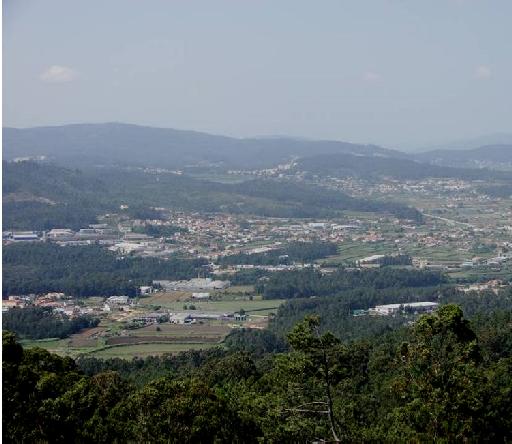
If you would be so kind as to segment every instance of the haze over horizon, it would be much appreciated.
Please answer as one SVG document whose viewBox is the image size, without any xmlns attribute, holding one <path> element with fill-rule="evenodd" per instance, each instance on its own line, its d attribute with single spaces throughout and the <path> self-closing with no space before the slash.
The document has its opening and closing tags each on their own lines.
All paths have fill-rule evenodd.
<svg viewBox="0 0 512 444">
<path fill-rule="evenodd" d="M 370 143 L 405 149 L 498 133 L 512 133 L 512 91 L 509 84 L 512 77 L 512 61 L 508 47 L 512 34 L 509 24 L 512 4 L 504 0 L 490 3 L 466 0 L 436 1 L 416 4 L 387 0 L 377 0 L 371 3 L 325 1 L 322 6 L 304 1 L 214 2 L 160 2 L 148 3 L 125 1 L 68 3 L 62 0 L 19 2 L 7 1 L 3 4 L 4 77 L 4 126 L 22 127 L 114 121 L 243 137 L 278 135 Z"/>
</svg>

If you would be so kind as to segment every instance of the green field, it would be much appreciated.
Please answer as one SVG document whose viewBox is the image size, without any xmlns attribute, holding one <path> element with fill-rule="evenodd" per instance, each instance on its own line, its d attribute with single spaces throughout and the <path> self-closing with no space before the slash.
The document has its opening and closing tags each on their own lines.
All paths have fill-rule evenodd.
<svg viewBox="0 0 512 444">
<path fill-rule="evenodd" d="M 81 354 L 90 352 L 94 350 L 98 347 L 103 346 L 103 342 L 97 341 L 95 347 L 74 347 L 70 345 L 71 341 L 70 337 L 65 339 L 36 340 L 24 340 L 20 341 L 24 348 L 28 349 L 38 347 L 42 348 L 54 353 L 64 356 L 68 356 L 75 357 Z"/>
<path fill-rule="evenodd" d="M 181 344 L 151 343 L 153 344 L 122 345 L 105 348 L 89 353 L 88 356 L 106 359 L 113 358 L 117 358 L 130 359 L 136 356 L 138 357 L 142 357 L 158 355 L 166 353 L 176 353 L 189 350 L 197 350 L 206 349 L 218 346 L 218 344 L 201 343 Z"/>
<path fill-rule="evenodd" d="M 50 338 L 52 339 L 36 340 L 21 340 L 20 342 L 23 346 L 27 348 L 37 347 L 46 348 L 44 349 L 60 348 L 66 345 L 67 339 Z"/>
<path fill-rule="evenodd" d="M 116 357 L 128 358 L 138 356 L 158 355 L 164 353 L 171 353 L 194 349 L 209 348 L 219 344 L 222 339 L 231 329 L 226 326 L 210 326 L 198 325 L 180 326 L 168 324 L 160 324 L 160 331 L 156 331 L 156 326 L 147 327 L 130 331 L 130 335 L 136 336 L 143 342 L 147 336 L 152 343 L 112 345 L 106 345 L 106 338 L 101 338 L 93 341 L 92 346 L 73 346 L 76 340 L 79 345 L 82 332 L 65 339 L 35 340 L 22 340 L 21 342 L 25 348 L 41 347 L 51 352 L 64 356 L 76 357 L 82 354 L 101 358 Z M 177 342 L 165 342 L 165 337 L 171 335 Z M 162 336 L 162 342 L 156 342 L 158 336 Z"/>
<path fill-rule="evenodd" d="M 382 242 L 373 243 L 351 242 L 344 242 L 339 246 L 337 255 L 329 257 L 318 262 L 340 263 L 353 262 L 364 257 L 376 254 L 390 254 L 397 251 L 394 244 Z"/>
<path fill-rule="evenodd" d="M 458 250 L 455 246 L 443 245 L 444 246 L 428 247 L 408 247 L 406 252 L 412 256 L 424 258 L 442 262 L 444 261 L 449 262 L 461 262 L 470 259 L 475 255 L 470 252 Z"/>
<path fill-rule="evenodd" d="M 136 356 L 146 356 L 212 347 L 220 343 L 233 327 L 246 325 L 259 328 L 266 325 L 266 314 L 275 313 L 284 300 L 264 300 L 259 296 L 253 296 L 253 287 L 234 287 L 215 295 L 219 300 L 209 301 L 189 301 L 191 295 L 183 292 L 169 293 L 157 293 L 139 300 L 139 309 L 141 313 L 153 310 L 158 306 L 171 311 L 180 312 L 184 310 L 184 305 L 194 305 L 196 311 L 221 313 L 238 311 L 243 308 L 250 316 L 247 322 L 236 323 L 232 321 L 211 320 L 188 325 L 180 325 L 165 323 L 134 329 L 127 329 L 128 322 L 103 319 L 99 326 L 93 329 L 88 329 L 64 339 L 52 339 L 40 341 L 22 341 L 27 348 L 40 347 L 61 355 L 75 357 L 81 354 L 102 358 L 116 357 L 129 358 Z"/>
<path fill-rule="evenodd" d="M 247 296 L 239 296 L 238 294 L 226 292 L 227 293 L 213 297 L 223 298 L 219 300 L 203 301 L 194 301 L 187 297 L 181 297 L 179 301 L 173 300 L 176 298 L 162 294 L 157 293 L 149 297 L 140 300 L 140 306 L 158 305 L 169 310 L 178 312 L 184 310 L 184 305 L 194 305 L 196 310 L 208 312 L 235 312 L 241 309 L 245 310 L 248 314 L 253 313 L 263 315 L 277 311 L 277 308 L 285 301 L 280 299 L 270 300 L 264 300 L 259 296 L 253 296 L 252 300 Z"/>
<path fill-rule="evenodd" d="M 495 271 L 488 269 L 471 269 L 449 273 L 449 276 L 455 279 L 467 280 L 469 281 L 484 280 L 497 279 L 507 281 L 512 281 L 512 264 L 504 267 L 499 271 Z"/>
</svg>

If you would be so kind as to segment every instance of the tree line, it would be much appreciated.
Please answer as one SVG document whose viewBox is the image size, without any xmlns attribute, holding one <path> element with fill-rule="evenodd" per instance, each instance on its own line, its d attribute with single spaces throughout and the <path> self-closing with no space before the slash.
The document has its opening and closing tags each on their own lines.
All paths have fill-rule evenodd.
<svg viewBox="0 0 512 444">
<path fill-rule="evenodd" d="M 3 296 L 9 295 L 54 292 L 63 292 L 69 295 L 80 297 L 120 295 L 136 296 L 139 286 L 150 284 L 153 279 L 188 279 L 194 277 L 208 263 L 203 259 L 190 259 L 173 256 L 168 259 L 133 257 L 129 256 L 120 257 L 115 253 L 97 245 L 62 247 L 52 243 L 17 243 L 4 247 L 2 252 L 3 268 Z"/>
<path fill-rule="evenodd" d="M 76 333 L 83 329 L 98 326 L 99 319 L 84 315 L 69 319 L 68 315 L 54 312 L 53 309 L 45 307 L 29 307 L 25 308 L 14 308 L 2 314 L 3 328 L 16 333 L 19 337 L 29 339 L 58 338 L 65 338 L 72 334 Z"/>
<path fill-rule="evenodd" d="M 340 269 L 333 273 L 325 274 L 313 269 L 298 270 L 273 273 L 259 280 L 255 288 L 266 299 L 288 299 L 330 295 L 340 291 L 363 287 L 379 289 L 387 288 L 424 287 L 440 285 L 446 282 L 446 278 L 441 274 L 437 272 L 418 270 L 383 268 L 382 269 L 360 270 L 354 270 Z"/>
<path fill-rule="evenodd" d="M 242 350 L 211 350 L 207 352 L 190 352 L 184 357 L 149 358 L 126 364 L 126 372 L 113 371 L 122 364 L 107 361 L 95 367 L 89 357 L 86 373 L 71 358 L 62 358 L 41 349 L 22 349 L 12 333 L 3 333 L 3 408 L 9 414 L 3 416 L 4 438 L 6 442 L 268 442 L 478 442 L 482 441 L 505 442 L 512 438 L 512 336 L 510 310 L 482 313 L 477 321 L 468 321 L 458 305 L 446 304 L 432 314 L 423 316 L 412 325 L 386 331 L 365 340 L 348 341 L 320 328 L 322 321 L 318 316 L 309 316 L 298 322 L 286 336 L 287 350 L 260 355 Z M 133 370 L 134 374 L 150 376 L 144 383 L 136 385 L 123 376 Z M 156 362 L 164 366 L 158 375 L 150 365 Z M 492 341 L 498 331 L 501 341 Z"/>
<path fill-rule="evenodd" d="M 250 254 L 244 253 L 240 253 L 219 258 L 218 263 L 222 266 L 251 264 L 252 265 L 277 265 L 281 264 L 286 265 L 294 263 L 308 263 L 320 258 L 323 258 L 337 253 L 337 244 L 330 242 L 320 242 L 292 242 L 282 247 L 267 252 Z"/>
</svg>

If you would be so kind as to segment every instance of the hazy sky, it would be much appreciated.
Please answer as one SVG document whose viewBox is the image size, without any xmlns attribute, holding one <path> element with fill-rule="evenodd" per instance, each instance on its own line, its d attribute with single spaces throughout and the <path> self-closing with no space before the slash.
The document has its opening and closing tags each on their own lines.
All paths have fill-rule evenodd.
<svg viewBox="0 0 512 444">
<path fill-rule="evenodd" d="M 20 127 L 63 123 L 117 121 L 204 131 L 239 136 L 282 134 L 384 144 L 388 146 L 420 145 L 502 131 L 512 132 L 512 0 L 503 0 L 203 0 L 159 1 L 147 0 L 3 0 L 3 125 Z"/>
</svg>

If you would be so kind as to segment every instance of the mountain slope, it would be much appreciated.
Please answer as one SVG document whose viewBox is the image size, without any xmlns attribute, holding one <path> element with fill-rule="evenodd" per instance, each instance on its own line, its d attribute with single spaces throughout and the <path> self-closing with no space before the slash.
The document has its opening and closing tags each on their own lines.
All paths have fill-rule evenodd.
<svg viewBox="0 0 512 444">
<path fill-rule="evenodd" d="M 22 129 L 4 128 L 4 158 L 10 160 L 18 157 L 45 156 L 53 161 L 74 166 L 102 164 L 107 165 L 133 165 L 172 168 L 181 168 L 188 165 L 209 165 L 214 164 L 236 168 L 254 168 L 271 166 L 294 157 L 324 153 L 349 153 L 362 155 L 396 157 L 406 157 L 404 153 L 371 145 L 364 145 L 333 141 L 314 141 L 289 138 L 263 138 L 239 139 L 196 132 L 114 123 L 105 124 L 83 124 Z"/>
<path fill-rule="evenodd" d="M 485 169 L 466 169 L 442 166 L 405 159 L 380 157 L 356 156 L 349 154 L 325 154 L 298 159 L 294 167 L 295 171 L 303 171 L 319 175 L 328 175 L 338 177 L 358 177 L 368 179 L 387 177 L 405 180 L 419 180 L 431 177 L 436 178 L 457 178 L 470 180 L 493 179 L 512 179 L 512 173 L 493 171 Z"/>
<path fill-rule="evenodd" d="M 335 215 L 345 210 L 366 211 L 393 214 L 399 217 L 421 221 L 421 216 L 417 210 L 395 202 L 383 202 L 351 197 L 343 193 L 324 188 L 285 181 L 267 180 L 255 180 L 234 184 L 214 183 L 176 174 L 149 174 L 138 171 L 129 171 L 117 169 L 92 169 L 86 172 L 49 165 L 30 162 L 3 162 L 3 191 L 4 228 L 29 229 L 46 229 L 54 227 L 66 227 L 79 228 L 94 222 L 97 215 L 107 212 L 118 212 L 121 204 L 129 205 L 127 214 L 138 218 L 146 218 L 155 213 L 150 207 L 162 207 L 181 210 L 260 215 L 274 217 L 326 217 Z"/>
<path fill-rule="evenodd" d="M 475 149 L 463 150 L 436 150 L 418 154 L 416 156 L 417 159 L 424 162 L 430 162 L 438 165 L 457 166 L 473 168 L 489 167 L 498 169 L 508 167 L 512 167 L 512 144 L 501 144 L 497 145 L 486 145 Z"/>
</svg>

